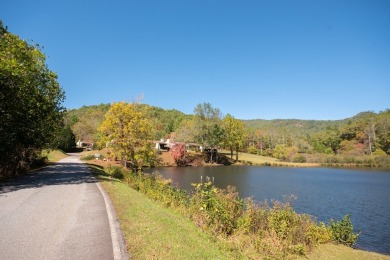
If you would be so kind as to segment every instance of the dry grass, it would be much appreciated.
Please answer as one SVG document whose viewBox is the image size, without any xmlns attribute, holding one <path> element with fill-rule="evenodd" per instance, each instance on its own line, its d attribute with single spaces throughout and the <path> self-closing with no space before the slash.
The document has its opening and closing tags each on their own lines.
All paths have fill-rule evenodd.
<svg viewBox="0 0 390 260">
<path fill-rule="evenodd" d="M 366 260 L 370 259 L 375 260 L 389 260 L 390 256 L 366 251 L 358 250 L 346 246 L 340 245 L 328 244 L 324 244 L 313 250 L 310 254 L 305 257 L 299 258 L 300 259 L 316 260 L 321 259 L 328 259 L 333 260 L 331 259 L 357 260 Z"/>
</svg>

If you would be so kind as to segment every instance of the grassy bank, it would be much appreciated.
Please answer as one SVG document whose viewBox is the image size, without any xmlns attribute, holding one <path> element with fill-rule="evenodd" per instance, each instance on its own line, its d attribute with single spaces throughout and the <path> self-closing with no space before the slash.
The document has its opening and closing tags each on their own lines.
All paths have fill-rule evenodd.
<svg viewBox="0 0 390 260">
<path fill-rule="evenodd" d="M 113 203 L 125 238 L 128 251 L 132 259 L 234 259 L 236 257 L 225 249 L 222 243 L 214 240 L 211 236 L 203 232 L 199 229 L 189 220 L 178 213 L 151 200 L 144 195 L 132 189 L 122 182 L 115 180 L 111 180 L 100 171 L 95 168 L 95 172 L 99 173 L 101 182 L 103 187 L 109 195 Z"/>
<path fill-rule="evenodd" d="M 207 201 L 189 202 L 196 206 L 191 216 L 172 205 L 183 200 L 180 194 L 176 194 L 158 178 L 156 183 L 150 181 L 155 177 L 136 177 L 144 180 L 137 180 L 136 186 L 138 190 L 147 191 L 147 196 L 136 191 L 117 179 L 111 179 L 100 170 L 100 177 L 115 206 L 127 243 L 130 254 L 136 259 L 249 259 L 274 258 L 292 259 L 299 258 L 302 253 L 305 259 L 390 259 L 389 257 L 357 250 L 343 246 L 336 246 L 328 243 L 324 244 L 311 243 L 311 249 L 302 244 L 286 244 L 291 234 L 294 238 L 301 233 L 302 229 L 309 228 L 309 239 L 325 239 L 329 233 L 325 228 L 313 226 L 308 219 L 303 218 L 304 222 L 299 222 L 300 216 L 284 207 L 280 210 L 272 207 L 268 213 L 254 206 L 247 215 L 243 215 L 239 220 L 241 229 L 237 229 L 238 233 L 233 230 L 225 230 L 228 225 L 219 225 L 223 223 L 235 225 L 230 218 L 233 214 L 209 214 L 204 209 L 196 210 Z M 220 203 L 228 202 L 229 207 L 234 207 L 238 205 L 228 198 L 234 193 L 218 193 L 216 197 L 208 197 L 214 200 L 222 195 L 222 200 L 213 202 L 217 213 L 226 210 Z M 270 232 L 266 230 L 253 233 L 253 227 L 260 223 L 276 229 Z M 292 220 L 298 224 L 288 227 L 278 224 L 285 219 Z M 107 170 L 113 175 L 120 173 L 112 168 Z M 218 235 L 215 231 L 222 229 L 226 235 Z M 254 214 L 259 221 L 263 218 L 263 222 L 252 222 Z M 152 196 L 155 200 L 157 197 L 164 198 L 158 202 L 150 199 Z M 164 248 L 158 252 L 155 252 L 155 248 Z M 206 222 L 211 219 L 215 220 L 211 224 Z M 155 191 L 150 190 L 151 185 L 155 187 Z M 194 198 L 198 201 L 201 197 Z M 203 188 L 202 193 L 207 192 Z M 227 232 L 232 234 L 226 236 Z"/>
<path fill-rule="evenodd" d="M 308 255 L 304 257 L 298 258 L 301 260 L 315 260 L 322 259 L 337 260 L 341 259 L 346 260 L 389 260 L 390 256 L 367 251 L 357 250 L 341 245 L 329 244 L 325 244 L 320 246 L 314 250 Z"/>
<path fill-rule="evenodd" d="M 238 157 L 239 161 L 240 162 L 244 164 L 258 165 L 275 166 L 296 167 L 318 167 L 322 165 L 318 163 L 304 163 L 284 162 L 278 160 L 278 159 L 271 157 L 264 156 L 245 153 L 239 153 Z"/>
<path fill-rule="evenodd" d="M 339 155 L 317 154 L 305 154 L 301 156 L 305 158 L 306 162 L 302 163 L 288 162 L 281 161 L 276 158 L 258 155 L 246 153 L 239 153 L 238 160 L 239 158 L 239 163 L 253 165 L 279 166 L 292 167 L 359 167 L 375 167 L 390 168 L 390 156 L 388 155 L 383 156 L 367 155 L 355 156 Z"/>
</svg>

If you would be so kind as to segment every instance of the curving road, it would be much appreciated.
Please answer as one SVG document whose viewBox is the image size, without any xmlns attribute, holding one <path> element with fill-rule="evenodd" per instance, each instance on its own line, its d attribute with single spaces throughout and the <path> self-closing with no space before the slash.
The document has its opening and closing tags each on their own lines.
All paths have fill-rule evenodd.
<svg viewBox="0 0 390 260">
<path fill-rule="evenodd" d="M 15 180 L 0 184 L 0 259 L 95 259 L 127 259 L 119 228 L 110 207 L 110 203 L 86 165 L 80 163 L 79 156 L 72 155 L 51 166 L 47 167 L 33 174 L 16 178 Z"/>
</svg>

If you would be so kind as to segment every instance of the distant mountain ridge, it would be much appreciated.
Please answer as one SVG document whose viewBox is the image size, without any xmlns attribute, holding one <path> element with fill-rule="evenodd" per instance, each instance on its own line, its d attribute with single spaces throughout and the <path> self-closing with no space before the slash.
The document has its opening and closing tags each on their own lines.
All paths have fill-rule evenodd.
<svg viewBox="0 0 390 260">
<path fill-rule="evenodd" d="M 339 120 L 315 120 L 293 119 L 272 119 L 268 120 L 262 119 L 258 119 L 242 120 L 246 125 L 250 129 L 261 129 L 265 131 L 273 130 L 277 129 L 281 130 L 292 131 L 293 133 L 308 134 L 314 134 L 325 130 L 328 128 L 337 128 L 354 121 L 362 120 L 366 120 L 384 112 L 381 112 L 377 114 L 368 110 L 367 112 L 361 112 L 351 117 Z"/>
</svg>

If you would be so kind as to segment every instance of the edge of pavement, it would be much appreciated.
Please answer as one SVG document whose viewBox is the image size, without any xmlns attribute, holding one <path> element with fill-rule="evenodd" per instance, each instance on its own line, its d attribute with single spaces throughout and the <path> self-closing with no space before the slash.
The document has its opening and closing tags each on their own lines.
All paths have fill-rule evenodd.
<svg viewBox="0 0 390 260">
<path fill-rule="evenodd" d="M 112 242 L 114 259 L 117 260 L 130 259 L 130 257 L 128 253 L 127 252 L 125 243 L 120 227 L 118 220 L 117 221 L 115 210 L 110 199 L 104 190 L 101 186 L 98 182 L 96 183 L 103 197 L 106 207 L 109 222 L 111 233 Z"/>
</svg>

